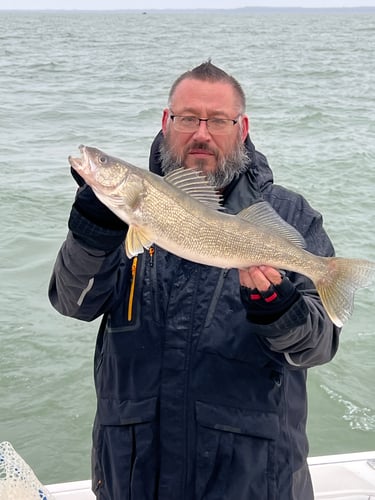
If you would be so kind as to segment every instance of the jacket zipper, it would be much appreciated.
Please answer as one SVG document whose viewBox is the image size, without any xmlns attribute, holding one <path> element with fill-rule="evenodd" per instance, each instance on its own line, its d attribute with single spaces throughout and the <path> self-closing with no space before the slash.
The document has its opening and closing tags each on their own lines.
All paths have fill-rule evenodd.
<svg viewBox="0 0 375 500">
<path fill-rule="evenodd" d="M 128 313 L 127 318 L 129 322 L 131 322 L 133 317 L 133 309 L 134 297 L 136 278 L 137 266 L 138 258 L 136 255 L 133 259 L 132 263 L 131 274 L 131 281 L 129 297 L 128 306 Z"/>
<path fill-rule="evenodd" d="M 149 249 L 149 255 L 150 277 L 150 282 L 152 297 L 152 309 L 155 321 L 158 323 L 160 322 L 160 314 L 159 307 L 160 307 L 158 294 L 157 270 L 156 249 L 152 245 Z"/>
<path fill-rule="evenodd" d="M 190 381 L 191 374 L 190 374 L 192 354 L 194 331 L 194 319 L 197 300 L 198 302 L 198 295 L 199 277 L 200 279 L 197 268 L 194 272 L 194 293 L 192 293 L 192 300 L 190 316 L 191 320 L 187 350 L 185 373 L 184 402 L 184 424 L 185 436 L 184 453 L 185 457 L 184 484 L 184 494 L 183 499 L 187 498 L 188 486 L 188 478 L 190 477 L 192 465 L 189 460 L 190 453 L 192 446 L 189 432 L 188 430 L 189 426 L 188 424 L 190 416 L 189 394 L 191 379 Z"/>
</svg>

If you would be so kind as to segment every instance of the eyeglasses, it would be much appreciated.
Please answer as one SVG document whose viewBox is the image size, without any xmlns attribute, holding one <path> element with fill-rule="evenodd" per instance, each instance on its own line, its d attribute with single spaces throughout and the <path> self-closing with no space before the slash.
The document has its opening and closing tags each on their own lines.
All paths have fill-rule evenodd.
<svg viewBox="0 0 375 500">
<path fill-rule="evenodd" d="M 232 119 L 212 118 L 204 119 L 193 116 L 174 115 L 170 115 L 173 124 L 176 131 L 189 133 L 194 132 L 198 130 L 201 122 L 206 122 L 207 128 L 211 133 L 216 134 L 226 134 L 230 132 L 233 126 L 237 124 L 239 120 Z"/>
</svg>

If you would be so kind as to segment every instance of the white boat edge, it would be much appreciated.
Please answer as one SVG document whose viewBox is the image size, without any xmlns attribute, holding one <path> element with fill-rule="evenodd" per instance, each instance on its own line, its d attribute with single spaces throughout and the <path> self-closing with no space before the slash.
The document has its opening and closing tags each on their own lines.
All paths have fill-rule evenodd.
<svg viewBox="0 0 375 500">
<path fill-rule="evenodd" d="M 375 450 L 368 452 L 360 452 L 313 457 L 309 457 L 308 461 L 314 487 L 315 496 L 315 500 L 375 500 Z M 91 490 L 91 484 L 90 480 L 78 481 L 45 485 L 54 500 L 94 500 L 95 497 Z"/>
</svg>

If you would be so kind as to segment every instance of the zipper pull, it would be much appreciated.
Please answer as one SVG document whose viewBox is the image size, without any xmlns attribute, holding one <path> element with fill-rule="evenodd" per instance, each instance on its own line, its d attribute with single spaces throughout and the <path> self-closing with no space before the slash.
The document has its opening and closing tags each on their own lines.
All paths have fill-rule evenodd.
<svg viewBox="0 0 375 500">
<path fill-rule="evenodd" d="M 150 261 L 150 267 L 153 267 L 154 261 L 154 257 L 155 249 L 152 245 L 149 249 Z"/>
</svg>

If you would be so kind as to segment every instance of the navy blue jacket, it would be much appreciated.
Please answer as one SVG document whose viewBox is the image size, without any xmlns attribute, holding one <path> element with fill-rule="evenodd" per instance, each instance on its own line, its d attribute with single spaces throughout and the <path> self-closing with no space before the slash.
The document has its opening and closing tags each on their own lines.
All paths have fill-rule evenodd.
<svg viewBox="0 0 375 500">
<path fill-rule="evenodd" d="M 179 258 L 157 247 L 145 252 L 132 262 L 125 257 L 123 243 L 126 229 L 104 228 L 85 217 L 73 207 L 69 223 L 70 231 L 58 255 L 48 293 L 52 304 L 60 313 L 86 321 L 103 316 L 97 339 L 94 370 L 98 404 L 93 433 L 93 489 L 100 500 L 313 500 L 313 495 L 306 460 L 308 449 L 306 434 L 306 368 L 330 361 L 336 351 L 339 331 L 330 321 L 311 282 L 304 276 L 288 273 L 289 277 L 301 292 L 301 298 L 274 323 L 263 325 L 250 323 L 240 297 L 238 271 L 200 265 Z M 235 214 L 263 196 L 284 219 L 298 229 L 305 239 L 308 251 L 329 257 L 335 252 L 322 226 L 322 218 L 301 196 L 274 184 L 266 158 L 256 151 L 248 138 L 247 145 L 251 161 L 248 171 L 228 187 L 224 195 L 226 210 Z M 159 135 L 151 151 L 150 169 L 161 174 L 158 153 Z"/>
</svg>

